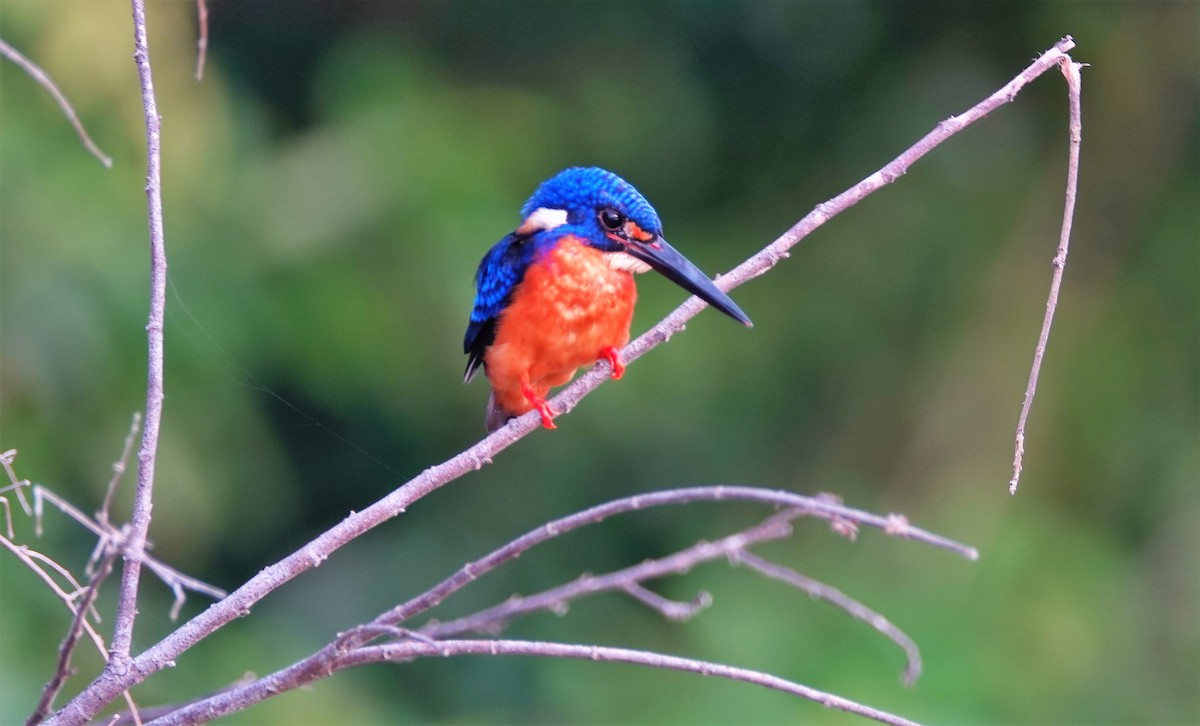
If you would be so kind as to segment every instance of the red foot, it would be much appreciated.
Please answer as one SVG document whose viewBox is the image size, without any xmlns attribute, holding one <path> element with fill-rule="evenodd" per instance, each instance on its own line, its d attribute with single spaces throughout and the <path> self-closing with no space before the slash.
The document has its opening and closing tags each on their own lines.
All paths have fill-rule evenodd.
<svg viewBox="0 0 1200 726">
<path fill-rule="evenodd" d="M 601 350 L 601 358 L 608 361 L 612 369 L 611 374 L 611 379 L 616 380 L 621 379 L 626 369 L 626 367 L 619 358 L 618 352 L 614 346 L 608 346 Z"/>
<path fill-rule="evenodd" d="M 542 419 L 542 424 L 545 429 L 556 429 L 557 427 L 552 420 L 555 414 L 545 399 L 537 394 L 527 383 L 521 383 L 521 389 L 522 393 L 534 409 L 538 411 Z"/>
</svg>

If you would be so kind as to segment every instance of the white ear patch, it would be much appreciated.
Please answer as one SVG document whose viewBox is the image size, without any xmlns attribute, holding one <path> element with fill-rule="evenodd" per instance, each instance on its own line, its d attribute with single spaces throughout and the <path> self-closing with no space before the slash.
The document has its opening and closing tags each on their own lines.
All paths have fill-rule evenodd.
<svg viewBox="0 0 1200 726">
<path fill-rule="evenodd" d="M 566 210 L 547 208 L 543 207 L 537 209 L 526 218 L 521 226 L 522 230 L 528 232 L 552 229 L 567 224 L 568 214 Z"/>
<path fill-rule="evenodd" d="M 641 273 L 649 271 L 651 267 L 642 261 L 625 252 L 613 252 L 605 254 L 605 260 L 611 268 L 632 273 Z"/>
</svg>

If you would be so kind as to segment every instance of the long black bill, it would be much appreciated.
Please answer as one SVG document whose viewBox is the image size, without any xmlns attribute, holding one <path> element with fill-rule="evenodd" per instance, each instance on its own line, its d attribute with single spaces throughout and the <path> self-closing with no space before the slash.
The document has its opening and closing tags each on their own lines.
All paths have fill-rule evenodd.
<svg viewBox="0 0 1200 726">
<path fill-rule="evenodd" d="M 648 264 L 654 269 L 689 292 L 699 297 L 717 309 L 746 326 L 752 326 L 751 320 L 730 297 L 716 287 L 712 281 L 698 268 L 664 240 L 659 237 L 650 242 L 633 241 L 626 246 L 627 253 Z"/>
</svg>

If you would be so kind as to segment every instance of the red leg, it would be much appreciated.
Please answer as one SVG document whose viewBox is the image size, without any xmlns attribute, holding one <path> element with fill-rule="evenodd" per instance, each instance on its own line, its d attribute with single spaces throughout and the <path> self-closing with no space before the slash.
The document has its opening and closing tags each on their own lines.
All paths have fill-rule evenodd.
<svg viewBox="0 0 1200 726">
<path fill-rule="evenodd" d="M 521 385 L 521 389 L 522 393 L 535 410 L 541 415 L 543 427 L 547 429 L 556 429 L 557 427 L 553 421 L 554 413 L 545 399 L 537 394 L 530 386 L 529 384 L 523 381 Z"/>
<path fill-rule="evenodd" d="M 617 349 L 613 346 L 608 346 L 601 350 L 600 358 L 608 361 L 612 369 L 611 377 L 614 381 L 622 378 L 626 368 L 624 364 L 620 360 Z"/>
</svg>

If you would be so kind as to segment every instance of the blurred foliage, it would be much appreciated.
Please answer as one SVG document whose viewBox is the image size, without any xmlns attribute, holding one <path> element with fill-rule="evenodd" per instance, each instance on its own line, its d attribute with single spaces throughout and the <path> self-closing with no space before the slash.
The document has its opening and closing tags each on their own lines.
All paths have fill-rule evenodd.
<svg viewBox="0 0 1200 726">
<path fill-rule="evenodd" d="M 167 395 L 151 536 L 159 557 L 227 589 L 481 435 L 485 384 L 460 385 L 461 341 L 478 257 L 516 222 L 516 210 L 539 181 L 568 164 L 602 164 L 631 180 L 658 206 L 671 241 L 710 273 L 729 269 L 825 200 L 876 169 L 943 119 L 987 96 L 1068 31 L 1085 62 L 1082 182 L 1070 261 L 1031 425 L 1022 491 L 1007 495 L 1012 433 L 1042 312 L 1059 225 L 1067 143 L 1065 85 L 1053 71 L 1000 111 L 939 149 L 901 180 L 816 232 L 779 269 L 734 293 L 757 324 L 747 332 L 708 312 L 562 421 L 558 432 L 539 432 L 292 583 L 134 691 L 141 704 L 170 702 L 278 668 L 538 523 L 610 498 L 653 488 L 727 482 L 836 493 L 862 508 L 895 512 L 982 549 L 975 565 L 868 531 L 852 545 L 813 523 L 767 553 L 878 608 L 920 643 L 928 670 L 915 689 L 900 686 L 901 654 L 868 627 L 749 572 L 710 565 L 660 587 L 682 599 L 708 588 L 716 604 L 689 624 L 673 624 L 615 595 L 512 624 L 510 635 L 644 647 L 763 669 L 918 719 L 945 722 L 1194 722 L 1200 719 L 1200 517 L 1198 13 L 1193 3 L 606 2 L 602 3 L 211 2 L 210 60 L 203 83 L 194 82 L 195 6 L 183 1 L 150 4 L 150 42 L 163 126 L 165 208 L 171 281 L 167 335 Z M 47 94 L 10 63 L 0 64 L 0 449 L 18 448 L 17 471 L 93 509 L 143 391 L 147 268 L 142 124 L 127 5 L 49 0 L 0 6 L 0 35 L 48 69 L 116 165 L 108 172 L 84 152 Z M 849 722 L 803 701 L 753 687 L 620 666 L 511 659 L 463 659 L 361 669 L 270 701 L 230 720 L 237 723 L 504 722 Z M 700 507 L 632 516 L 565 538 L 479 582 L 446 605 L 442 617 L 721 535 L 761 514 L 745 506 Z M 49 672 L 68 617 L 31 574 L 4 555 L 0 569 L 0 724 L 24 720 Z M 38 546 L 78 570 L 92 545 L 79 528 L 52 514 Z M 147 579 L 134 644 L 140 650 L 170 631 L 168 591 Z M 672 284 L 647 276 L 634 329 L 648 327 L 683 298 Z M 99 666 L 83 648 L 72 694 Z"/>
</svg>

